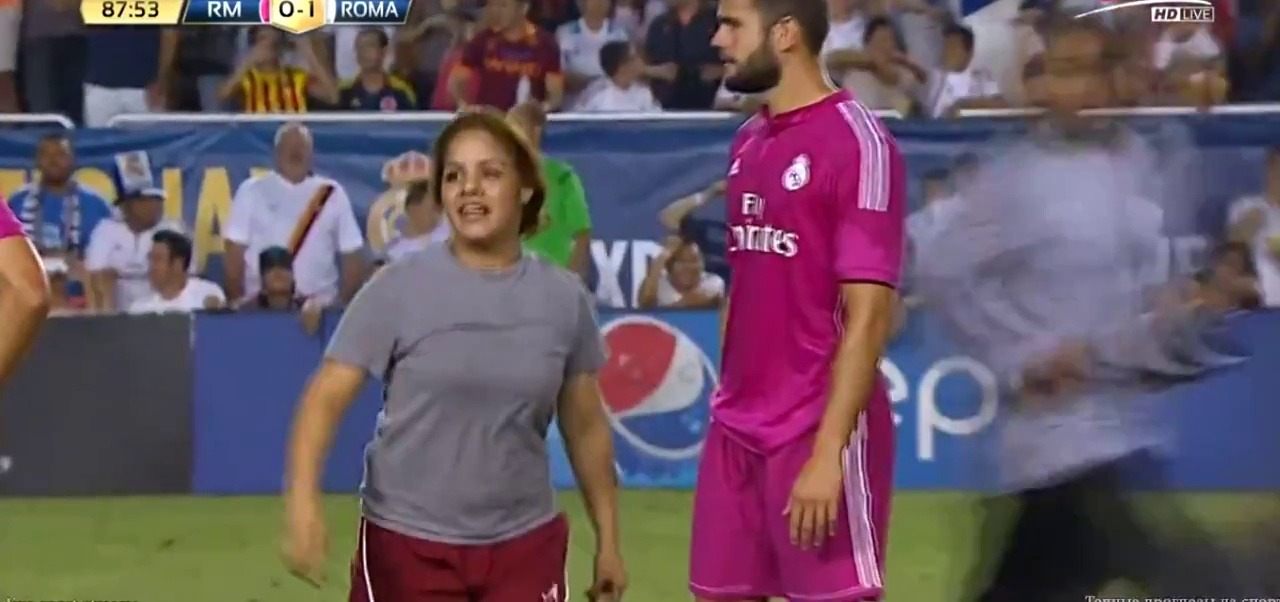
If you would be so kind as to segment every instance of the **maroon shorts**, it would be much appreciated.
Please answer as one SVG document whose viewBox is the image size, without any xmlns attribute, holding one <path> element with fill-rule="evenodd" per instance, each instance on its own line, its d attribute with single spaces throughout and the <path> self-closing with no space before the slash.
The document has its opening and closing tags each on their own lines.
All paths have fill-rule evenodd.
<svg viewBox="0 0 1280 602">
<path fill-rule="evenodd" d="M 558 515 L 549 522 L 513 539 L 485 545 L 457 545 L 424 540 L 394 532 L 362 519 L 358 546 L 352 564 L 349 602 L 497 602 L 530 601 L 563 602 L 567 599 L 566 560 L 568 545 L 568 523 L 564 515 Z"/>
</svg>

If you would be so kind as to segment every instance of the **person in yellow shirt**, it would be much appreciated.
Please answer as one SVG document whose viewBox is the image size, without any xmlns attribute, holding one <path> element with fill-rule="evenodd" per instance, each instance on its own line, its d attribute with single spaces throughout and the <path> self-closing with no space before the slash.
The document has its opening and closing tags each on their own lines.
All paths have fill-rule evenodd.
<svg viewBox="0 0 1280 602">
<path fill-rule="evenodd" d="M 250 31 L 251 48 L 246 57 L 219 90 L 222 100 L 247 113 L 304 113 L 311 109 L 312 99 L 335 106 L 339 99 L 339 88 L 333 75 L 321 61 L 315 46 L 315 38 L 308 36 L 297 39 L 296 50 L 305 63 L 306 69 L 283 64 L 286 37 L 282 31 L 267 26 Z"/>
</svg>

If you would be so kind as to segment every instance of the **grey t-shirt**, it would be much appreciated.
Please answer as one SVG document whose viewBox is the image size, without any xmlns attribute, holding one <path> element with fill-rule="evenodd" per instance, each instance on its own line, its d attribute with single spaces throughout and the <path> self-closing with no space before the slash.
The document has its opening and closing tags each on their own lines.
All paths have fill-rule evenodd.
<svg viewBox="0 0 1280 602">
<path fill-rule="evenodd" d="M 576 276 L 534 257 L 525 257 L 513 268 L 499 272 L 474 271 L 461 266 L 447 247 L 439 244 L 381 269 L 347 307 L 326 354 L 330 360 L 361 367 L 384 382 L 384 406 L 365 454 L 365 476 L 361 489 L 363 514 L 375 524 L 414 537 L 454 544 L 481 544 L 507 540 L 544 524 L 558 512 L 550 478 L 546 437 L 563 384 L 572 376 L 597 372 L 605 359 L 591 298 Z"/>
</svg>

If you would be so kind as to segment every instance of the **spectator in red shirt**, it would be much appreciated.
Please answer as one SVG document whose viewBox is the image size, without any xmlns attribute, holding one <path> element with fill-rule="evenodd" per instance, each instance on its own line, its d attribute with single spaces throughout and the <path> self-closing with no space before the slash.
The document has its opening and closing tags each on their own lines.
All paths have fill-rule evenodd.
<svg viewBox="0 0 1280 602">
<path fill-rule="evenodd" d="M 476 16 L 471 11 L 458 9 L 453 14 L 458 21 L 460 26 L 457 38 L 446 52 L 439 66 L 439 72 L 433 89 L 429 108 L 433 110 L 453 111 L 457 109 L 449 83 L 453 71 L 461 62 L 463 52 L 469 41 L 473 38 L 477 27 Z M 464 98 L 475 98 L 478 92 L 478 78 L 468 78 L 468 83 Z"/>
<path fill-rule="evenodd" d="M 490 0 L 486 6 L 485 22 L 491 27 L 476 34 L 464 47 L 459 65 L 452 70 L 449 87 L 459 109 L 471 104 L 491 106 L 506 111 L 518 103 L 533 100 L 540 101 L 548 112 L 558 109 L 563 101 L 564 83 L 559 49 L 554 37 L 527 20 L 528 0 Z M 473 80 L 478 89 L 473 97 L 466 94 Z"/>
</svg>

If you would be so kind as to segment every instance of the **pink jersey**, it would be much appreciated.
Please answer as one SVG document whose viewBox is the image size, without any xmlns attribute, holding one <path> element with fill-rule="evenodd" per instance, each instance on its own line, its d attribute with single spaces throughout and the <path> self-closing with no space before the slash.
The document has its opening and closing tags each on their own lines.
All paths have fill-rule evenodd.
<svg viewBox="0 0 1280 602">
<path fill-rule="evenodd" d="M 23 231 L 22 226 L 8 205 L 4 198 L 0 195 L 0 239 L 18 236 L 23 236 Z"/>
<path fill-rule="evenodd" d="M 881 121 L 843 90 L 809 106 L 775 116 L 764 110 L 741 127 L 732 146 L 725 198 L 728 211 L 730 283 L 728 321 L 725 334 L 720 385 L 713 399 L 712 417 L 753 449 L 770 451 L 815 428 L 826 404 L 831 364 L 842 336 L 843 314 L 840 286 L 849 281 L 869 281 L 898 286 L 904 249 L 905 168 L 894 139 Z M 868 403 L 889 403 L 881 382 Z"/>
</svg>

